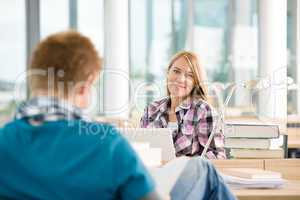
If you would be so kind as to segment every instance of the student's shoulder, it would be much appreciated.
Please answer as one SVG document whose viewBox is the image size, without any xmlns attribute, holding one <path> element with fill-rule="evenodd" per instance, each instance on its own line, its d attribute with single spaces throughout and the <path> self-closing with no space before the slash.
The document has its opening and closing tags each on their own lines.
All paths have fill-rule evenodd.
<svg viewBox="0 0 300 200">
<path fill-rule="evenodd" d="M 99 148 L 104 149 L 109 152 L 110 156 L 117 156 L 115 155 L 122 156 L 134 157 L 136 156 L 130 144 L 126 138 L 123 135 L 121 130 L 113 125 L 108 123 L 96 122 L 84 122 L 86 127 L 87 126 L 84 131 L 84 134 L 88 136 L 94 136 L 94 137 L 89 137 L 89 141 L 95 145 L 98 145 Z M 95 141 L 95 137 L 95 135 L 97 139 Z"/>
<path fill-rule="evenodd" d="M 0 129 L 0 139 L 2 142 L 5 141 L 9 140 L 14 139 L 19 136 L 16 135 L 23 134 L 27 130 L 23 129 L 22 130 L 21 121 L 19 120 L 12 119 L 14 120 L 9 121 L 1 126 Z"/>
<path fill-rule="evenodd" d="M 129 146 L 128 142 L 127 141 L 118 128 L 113 125 L 108 123 L 98 122 L 89 122 L 83 121 L 78 124 L 79 128 L 76 128 L 77 133 L 80 137 L 81 142 L 87 144 L 87 143 L 92 146 L 93 145 L 101 150 L 98 151 L 102 151 L 109 152 L 111 155 L 117 149 L 123 148 Z"/>
<path fill-rule="evenodd" d="M 20 120 L 13 120 L 9 121 L 0 127 L 0 131 L 1 133 L 4 132 L 8 132 L 6 131 L 12 132 L 18 130 L 19 128 L 20 122 L 21 124 Z"/>
<path fill-rule="evenodd" d="M 82 120 L 76 122 L 76 127 L 77 127 L 80 134 L 81 135 L 99 136 L 99 137 L 103 138 L 105 137 L 110 139 L 111 138 L 120 137 L 120 134 L 117 128 L 113 125 L 108 123 L 93 121 L 86 121 Z"/>
</svg>

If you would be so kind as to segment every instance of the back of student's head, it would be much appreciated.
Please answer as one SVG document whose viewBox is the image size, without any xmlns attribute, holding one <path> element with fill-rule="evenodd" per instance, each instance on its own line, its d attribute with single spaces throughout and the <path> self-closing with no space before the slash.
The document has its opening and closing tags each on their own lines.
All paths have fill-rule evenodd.
<svg viewBox="0 0 300 200">
<path fill-rule="evenodd" d="M 75 86 L 82 85 L 92 77 L 95 78 L 101 69 L 101 60 L 95 48 L 90 39 L 75 31 L 65 31 L 67 32 L 62 32 L 51 35 L 39 43 L 33 53 L 29 69 L 28 79 L 31 93 L 36 93 L 39 91 L 47 92 L 47 93 L 51 92 L 56 95 L 60 95 L 67 96 Z"/>
</svg>

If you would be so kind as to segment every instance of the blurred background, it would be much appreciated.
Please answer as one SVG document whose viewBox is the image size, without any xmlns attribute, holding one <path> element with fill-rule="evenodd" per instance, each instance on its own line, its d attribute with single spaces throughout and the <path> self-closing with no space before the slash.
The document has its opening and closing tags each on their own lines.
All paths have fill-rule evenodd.
<svg viewBox="0 0 300 200">
<path fill-rule="evenodd" d="M 300 73 L 299 62 L 299 1 L 295 0 L 159 0 L 15 0 L 0 0 L 0 53 L 1 57 L 0 78 L 0 106 L 1 124 L 12 117 L 16 104 L 27 98 L 26 77 L 24 73 L 35 45 L 42 39 L 53 33 L 70 29 L 77 30 L 91 38 L 99 53 L 104 59 L 104 65 L 100 80 L 95 86 L 93 92 L 92 105 L 89 111 L 95 116 L 128 119 L 137 119 L 142 115 L 144 107 L 152 101 L 165 95 L 166 82 L 166 68 L 173 54 L 182 50 L 189 50 L 194 52 L 198 55 L 202 66 L 206 69 L 207 81 L 211 102 L 216 108 L 220 108 L 230 92 L 228 86 L 234 84 L 234 92 L 224 112 L 226 117 L 250 118 L 259 116 L 273 118 L 286 119 L 287 114 L 295 117 L 300 114 L 300 105 L 299 82 Z M 250 87 L 242 87 L 251 80 L 260 83 Z"/>
</svg>

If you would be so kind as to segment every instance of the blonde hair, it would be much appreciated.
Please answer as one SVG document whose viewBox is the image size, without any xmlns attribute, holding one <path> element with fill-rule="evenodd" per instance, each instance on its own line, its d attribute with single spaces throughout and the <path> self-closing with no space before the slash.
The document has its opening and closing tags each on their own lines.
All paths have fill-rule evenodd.
<svg viewBox="0 0 300 200">
<path fill-rule="evenodd" d="M 190 96 L 202 99 L 203 100 L 207 101 L 207 88 L 204 83 L 204 82 L 206 79 L 206 75 L 204 70 L 201 66 L 197 57 L 196 54 L 193 53 L 188 51 L 181 51 L 173 56 L 168 66 L 168 72 L 176 60 L 182 57 L 187 61 L 192 71 L 194 79 L 194 83 L 195 83 L 194 87 L 191 92 Z M 167 93 L 169 97 L 170 95 L 170 93 L 168 89 L 167 88 Z"/>
</svg>

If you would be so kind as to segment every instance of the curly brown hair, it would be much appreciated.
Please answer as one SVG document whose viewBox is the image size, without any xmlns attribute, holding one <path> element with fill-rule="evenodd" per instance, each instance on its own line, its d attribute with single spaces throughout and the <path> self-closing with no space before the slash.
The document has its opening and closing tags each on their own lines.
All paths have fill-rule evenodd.
<svg viewBox="0 0 300 200">
<path fill-rule="evenodd" d="M 68 94 L 69 90 L 78 83 L 87 81 L 90 75 L 94 75 L 100 72 L 101 68 L 101 59 L 90 39 L 75 31 L 66 31 L 51 35 L 39 43 L 33 53 L 29 69 L 31 73 L 28 80 L 31 91 L 39 90 L 46 91 L 52 89 L 55 93 L 62 88 L 64 95 Z"/>
</svg>

